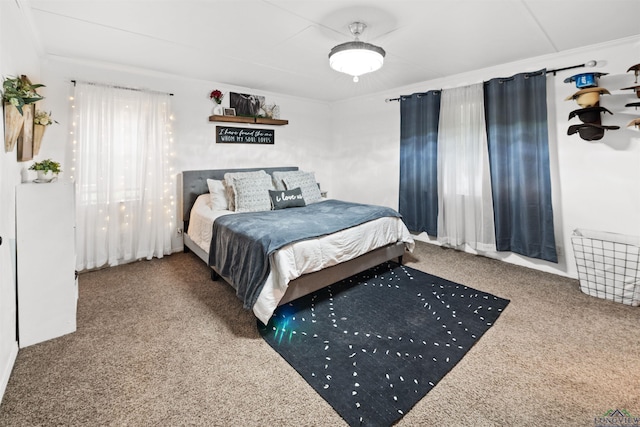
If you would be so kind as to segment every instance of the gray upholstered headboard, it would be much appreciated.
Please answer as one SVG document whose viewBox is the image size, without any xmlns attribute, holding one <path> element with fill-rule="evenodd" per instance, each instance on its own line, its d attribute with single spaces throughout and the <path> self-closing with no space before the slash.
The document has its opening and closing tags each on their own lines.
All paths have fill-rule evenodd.
<svg viewBox="0 0 640 427">
<path fill-rule="evenodd" d="M 207 179 L 213 179 L 220 180 L 224 179 L 224 174 L 228 172 L 239 172 L 263 170 L 270 174 L 275 171 L 293 171 L 298 170 L 298 167 L 274 167 L 270 168 L 255 168 L 233 169 L 203 170 L 184 171 L 181 173 L 182 179 L 182 219 L 185 223 L 185 227 L 189 220 L 191 209 L 197 198 L 200 194 L 208 193 Z"/>
</svg>

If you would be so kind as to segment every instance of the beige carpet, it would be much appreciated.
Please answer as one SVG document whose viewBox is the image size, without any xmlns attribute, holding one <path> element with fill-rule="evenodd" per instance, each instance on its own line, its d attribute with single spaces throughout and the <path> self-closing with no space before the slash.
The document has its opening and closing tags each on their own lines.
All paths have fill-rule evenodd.
<svg viewBox="0 0 640 427">
<path fill-rule="evenodd" d="M 258 336 L 253 315 L 244 310 L 229 285 L 210 281 L 207 267 L 193 254 L 176 254 L 160 260 L 144 261 L 80 275 L 78 332 L 20 350 L 0 410 L 0 426 L 98 425 L 131 426 L 161 425 L 278 426 L 328 426 L 345 425 L 340 417 L 287 363 Z M 640 309 L 589 297 L 579 291 L 577 281 L 514 266 L 502 262 L 419 243 L 413 256 L 406 257 L 406 265 L 512 300 L 500 318 L 463 360 L 397 424 L 401 426 L 447 425 L 464 426 L 594 426 L 594 418 L 616 407 L 640 416 Z"/>
</svg>

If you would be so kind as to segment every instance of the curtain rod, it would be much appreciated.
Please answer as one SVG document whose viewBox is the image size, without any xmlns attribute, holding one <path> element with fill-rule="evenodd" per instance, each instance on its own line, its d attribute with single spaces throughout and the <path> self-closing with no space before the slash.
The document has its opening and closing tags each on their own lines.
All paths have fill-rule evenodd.
<svg viewBox="0 0 640 427">
<path fill-rule="evenodd" d="M 174 96 L 174 94 L 173 93 L 169 93 L 158 91 L 149 90 L 134 88 L 126 87 L 122 86 L 105 84 L 92 82 L 81 82 L 90 85 L 109 87 L 126 90 L 144 92 L 155 93 L 166 94 L 170 96 Z M 71 80 L 71 81 L 75 87 L 76 84 L 76 80 Z"/>
<path fill-rule="evenodd" d="M 556 69 L 552 70 L 547 70 L 546 72 L 547 74 L 551 73 L 555 76 L 557 72 L 566 70 L 584 67 L 595 67 L 596 64 L 597 66 L 597 61 L 593 60 L 591 60 L 587 62 L 582 64 L 571 66 Z"/>
<path fill-rule="evenodd" d="M 566 67 L 550 70 L 546 70 L 546 74 L 550 74 L 551 73 L 555 76 L 557 72 L 572 69 L 584 67 L 595 67 L 596 64 L 597 66 L 597 61 L 593 60 L 592 60 L 585 63 Z M 385 102 L 397 101 L 401 100 L 402 97 L 398 97 L 396 98 L 387 98 L 386 97 Z"/>
</svg>

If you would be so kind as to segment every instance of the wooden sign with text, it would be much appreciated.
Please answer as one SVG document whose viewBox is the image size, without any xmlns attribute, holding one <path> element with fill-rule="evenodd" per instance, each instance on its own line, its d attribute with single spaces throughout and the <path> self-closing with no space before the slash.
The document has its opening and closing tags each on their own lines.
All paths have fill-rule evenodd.
<svg viewBox="0 0 640 427">
<path fill-rule="evenodd" d="M 275 140 L 275 131 L 271 129 L 238 128 L 236 127 L 216 126 L 216 143 L 234 143 L 257 144 L 274 144 Z"/>
</svg>

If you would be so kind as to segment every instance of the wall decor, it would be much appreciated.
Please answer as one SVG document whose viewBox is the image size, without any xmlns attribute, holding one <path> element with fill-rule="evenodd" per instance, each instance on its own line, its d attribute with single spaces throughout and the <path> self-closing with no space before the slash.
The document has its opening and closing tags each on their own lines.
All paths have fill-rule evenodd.
<svg viewBox="0 0 640 427">
<path fill-rule="evenodd" d="M 216 143 L 233 143 L 256 144 L 274 144 L 275 140 L 275 131 L 271 129 L 242 128 L 222 126 L 216 126 Z"/>
<path fill-rule="evenodd" d="M 24 109 L 29 106 L 44 98 L 36 92 L 36 89 L 45 86 L 41 84 L 32 84 L 26 75 L 22 75 L 19 77 L 6 77 L 3 82 L 2 87 L 3 92 L 2 96 L 4 107 L 5 129 L 5 151 L 8 152 L 12 151 L 22 133 L 30 134 L 29 143 L 31 143 L 33 131 L 33 111 L 31 111 L 31 118 L 30 123 L 25 123 L 24 113 Z M 20 160 L 20 154 L 17 159 Z"/>
<path fill-rule="evenodd" d="M 569 96 L 564 101 L 575 100 L 577 104 L 583 108 L 594 107 L 599 105 L 600 95 L 605 94 L 609 95 L 610 93 L 606 88 L 600 87 L 591 87 L 587 88 L 581 89 Z"/>
<path fill-rule="evenodd" d="M 17 108 L 17 107 L 7 102 L 4 102 L 4 115 L 5 137 L 5 151 L 9 152 L 13 151 L 19 136 L 22 132 L 24 123 L 24 116 Z"/>
<path fill-rule="evenodd" d="M 236 109 L 234 108 L 224 108 L 224 116 L 236 116 Z"/>
<path fill-rule="evenodd" d="M 221 104 L 224 97 L 224 93 L 217 89 L 214 90 L 209 93 L 209 97 L 214 103 L 214 105 L 213 114 L 222 115 L 222 108 Z"/>
<path fill-rule="evenodd" d="M 261 108 L 265 103 L 265 97 L 249 94 L 230 92 L 230 107 L 235 108 L 237 116 L 258 116 Z"/>
<path fill-rule="evenodd" d="M 629 87 L 621 88 L 621 90 L 630 90 L 635 91 L 635 94 L 637 98 L 640 98 L 640 85 L 635 85 Z"/>
<path fill-rule="evenodd" d="M 631 66 L 627 71 L 627 72 L 634 71 L 635 77 L 635 81 L 636 85 L 638 82 L 638 78 L 640 74 L 640 64 L 638 64 Z"/>
<path fill-rule="evenodd" d="M 34 126 L 35 104 L 27 104 L 22 107 L 24 120 L 23 128 L 17 140 L 17 161 L 22 162 L 33 159 L 34 150 L 33 149 Z"/>
<path fill-rule="evenodd" d="M 621 89 L 623 90 L 627 90 L 631 89 L 635 91 L 637 98 L 640 98 L 640 85 L 638 85 L 638 78 L 640 74 L 640 64 L 637 64 L 630 67 L 626 72 L 634 71 L 635 79 L 634 86 Z M 630 121 L 627 127 L 633 128 L 633 130 L 640 130 L 640 116 Z M 640 102 L 636 101 L 625 104 L 626 108 L 633 107 L 636 111 L 640 106 Z"/>
<path fill-rule="evenodd" d="M 274 119 L 279 119 L 280 115 L 280 109 L 278 105 L 274 104 L 270 104 L 268 105 L 263 105 L 260 111 L 259 115 L 267 118 Z"/>
<path fill-rule="evenodd" d="M 600 77 L 608 75 L 608 73 L 592 73 L 578 74 L 570 77 L 564 80 L 564 83 L 574 83 L 578 91 L 564 100 L 574 100 L 582 108 L 572 111 L 569 115 L 569 121 L 574 117 L 580 118 L 581 124 L 570 125 L 567 131 L 568 135 L 578 134 L 580 138 L 586 141 L 596 141 L 602 139 L 606 130 L 618 130 L 619 126 L 602 125 L 601 114 L 605 112 L 613 115 L 613 113 L 599 104 L 601 94 L 611 94 L 608 90 L 602 87 L 599 87 L 597 81 Z"/>
<path fill-rule="evenodd" d="M 39 153 L 42 141 L 43 136 L 47 126 L 51 125 L 58 122 L 51 117 L 51 112 L 40 111 L 36 109 L 34 118 L 33 141 L 33 154 L 35 157 Z"/>
<path fill-rule="evenodd" d="M 213 115 L 209 117 L 209 122 L 230 122 L 237 123 L 258 124 L 278 126 L 286 125 L 290 122 L 285 119 L 272 119 L 264 117 L 256 117 L 234 116 L 217 115 Z"/>
<path fill-rule="evenodd" d="M 608 73 L 594 72 L 588 72 L 574 75 L 565 79 L 563 83 L 568 83 L 575 82 L 576 88 L 580 89 L 590 87 L 594 87 L 598 86 L 596 80 L 603 76 L 608 75 Z"/>
</svg>

